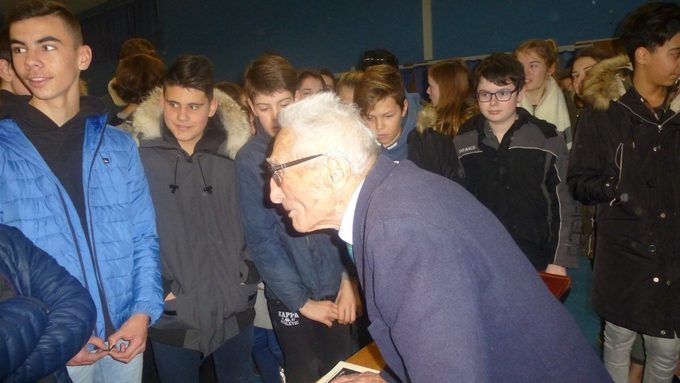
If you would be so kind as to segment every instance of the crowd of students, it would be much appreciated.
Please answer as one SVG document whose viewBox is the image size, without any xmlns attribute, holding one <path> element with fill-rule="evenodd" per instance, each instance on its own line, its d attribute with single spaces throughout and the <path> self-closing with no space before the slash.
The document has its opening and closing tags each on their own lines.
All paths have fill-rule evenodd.
<svg viewBox="0 0 680 383">
<path fill-rule="evenodd" d="M 0 41 L 0 148 L 0 313 L 17 317 L 11 327 L 0 326 L 8 352 L 0 352 L 0 380 L 30 381 L 48 375 L 57 381 L 96 382 L 140 382 L 143 378 L 178 383 L 212 379 L 223 382 L 313 382 L 366 343 L 369 331 L 385 355 L 389 369 L 380 376 L 365 374 L 340 380 L 361 382 L 446 380 L 458 361 L 469 366 L 496 365 L 487 371 L 461 374 L 475 380 L 512 376 L 555 381 L 603 377 L 572 327 L 568 314 L 545 305 L 535 313 L 578 338 L 559 346 L 574 356 L 556 376 L 542 370 L 538 361 L 515 367 L 517 359 L 476 361 L 474 353 L 456 358 L 415 356 L 404 348 L 404 322 L 384 318 L 396 309 L 386 292 L 374 290 L 381 282 L 366 274 L 365 247 L 356 252 L 335 221 L 318 214 L 327 198 L 328 180 L 300 172 L 298 185 L 311 185 L 303 198 L 286 198 L 293 169 L 326 156 L 333 183 L 359 171 L 347 154 L 307 149 L 330 144 L 289 132 L 277 140 L 280 129 L 327 123 L 323 116 L 288 106 L 305 100 L 305 108 L 328 108 L 327 115 L 354 113 L 371 133 L 371 142 L 357 141 L 370 163 L 376 144 L 381 158 L 414 164 L 449 180 L 435 188 L 449 191 L 449 181 L 457 183 L 495 216 L 520 251 L 529 270 L 567 276 L 582 255 L 593 258 L 593 308 L 604 319 L 603 364 L 613 381 L 671 382 L 680 351 L 680 238 L 680 112 L 680 6 L 672 3 L 647 3 L 625 18 L 620 37 L 624 52 L 614 57 L 594 47 L 580 49 L 570 64 L 570 81 L 558 82 L 557 47 L 553 40 L 529 40 L 518 45 L 512 53 L 492 53 L 470 71 L 462 60 L 443 60 L 429 65 L 427 96 L 406 91 L 395 55 L 382 49 L 366 50 L 355 68 L 338 77 L 323 69 L 296 70 L 282 55 L 263 53 L 246 67 L 242 84 L 216 81 L 209 58 L 185 54 L 167 67 L 150 42 L 134 37 L 123 44 L 118 65 L 104 101 L 86 95 L 79 74 L 91 64 L 92 52 L 84 43 L 78 20 L 61 4 L 40 0 L 26 0 L 7 12 L 8 27 Z M 437 289 L 445 280 L 399 280 L 400 284 Z M 352 163 L 351 172 L 330 165 L 335 158 Z M 297 159 L 278 163 L 283 146 Z M 429 219 L 414 212 L 403 219 L 424 223 Z M 337 205 L 328 216 L 342 217 L 344 206 Z M 550 323 L 533 329 L 539 336 L 550 328 Z M 507 325 L 512 328 L 516 312 L 508 311 Z M 411 313 L 425 312 L 416 299 Z M 438 342 L 420 339 L 425 350 Z M 524 340 L 508 335 L 520 350 Z M 478 331 L 496 319 L 480 320 Z M 390 200 L 374 203 L 390 210 Z M 377 324 L 393 332 L 387 339 Z M 497 358 L 499 354 L 487 351 L 483 358 Z M 17 329 L 25 322 L 33 332 Z M 489 292 L 499 288 L 487 280 Z M 449 326 L 458 326 L 454 313 Z M 415 235 L 409 241 L 428 241 Z M 436 314 L 428 322 L 438 326 Z"/>
</svg>

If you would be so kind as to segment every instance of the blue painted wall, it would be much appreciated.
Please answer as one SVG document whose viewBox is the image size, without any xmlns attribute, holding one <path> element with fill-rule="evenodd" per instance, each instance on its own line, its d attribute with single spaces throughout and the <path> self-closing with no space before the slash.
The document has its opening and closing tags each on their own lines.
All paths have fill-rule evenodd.
<svg viewBox="0 0 680 383">
<path fill-rule="evenodd" d="M 181 53 L 205 54 L 214 61 L 217 79 L 239 81 L 248 62 L 264 51 L 273 51 L 284 55 L 297 67 L 324 67 L 336 72 L 346 71 L 355 64 L 362 51 L 369 48 L 382 47 L 393 51 L 404 64 L 423 61 L 421 0 L 297 0 L 159 0 L 163 32 L 163 55 L 169 64 Z M 483 54 L 495 51 L 509 51 L 520 41 L 535 37 L 553 37 L 563 46 L 579 41 L 612 37 L 617 24 L 625 14 L 645 2 L 641 0 L 432 0 L 434 59 Z M 89 69 L 84 76 L 89 82 L 91 94 L 102 95 L 115 67 L 115 63 L 105 64 Z"/>
<path fill-rule="evenodd" d="M 181 0 L 163 0 L 161 3 L 168 58 L 183 52 L 190 51 L 206 54 L 213 59 L 221 76 L 234 80 L 239 79 L 247 63 L 264 51 L 273 51 L 284 55 L 297 67 L 325 67 L 336 72 L 345 71 L 356 61 L 363 50 L 380 46 L 391 50 L 406 63 L 418 60 L 422 57 L 422 30 L 420 1 L 404 1 L 402 6 L 395 6 L 395 0 L 294 1 L 268 0 L 244 1 L 197 1 L 190 8 Z"/>
<path fill-rule="evenodd" d="M 464 1 L 442 1 L 432 0 L 433 48 L 435 58 L 478 55 L 498 51 L 510 51 L 522 41 L 533 38 L 554 38 L 559 45 L 568 45 L 581 41 L 607 38 L 612 37 L 618 24 L 628 13 L 645 2 L 640 0 L 486 0 Z"/>
</svg>

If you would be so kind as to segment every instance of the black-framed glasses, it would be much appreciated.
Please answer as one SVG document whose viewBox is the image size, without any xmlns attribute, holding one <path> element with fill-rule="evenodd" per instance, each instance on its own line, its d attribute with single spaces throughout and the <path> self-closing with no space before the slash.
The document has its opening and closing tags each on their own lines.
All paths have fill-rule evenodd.
<svg viewBox="0 0 680 383">
<path fill-rule="evenodd" d="M 512 90 L 508 90 L 504 89 L 496 92 L 491 92 L 483 91 L 477 92 L 477 99 L 479 102 L 486 103 L 491 101 L 492 97 L 495 97 L 498 102 L 503 102 L 507 101 L 511 99 L 513 93 L 519 90 L 516 88 Z"/>
<path fill-rule="evenodd" d="M 299 159 L 276 165 L 267 162 L 267 172 L 272 179 L 273 179 L 277 186 L 281 186 L 282 178 L 280 173 L 283 169 L 298 165 L 316 158 L 326 155 L 328 153 L 323 153 L 304 157 Z"/>
</svg>

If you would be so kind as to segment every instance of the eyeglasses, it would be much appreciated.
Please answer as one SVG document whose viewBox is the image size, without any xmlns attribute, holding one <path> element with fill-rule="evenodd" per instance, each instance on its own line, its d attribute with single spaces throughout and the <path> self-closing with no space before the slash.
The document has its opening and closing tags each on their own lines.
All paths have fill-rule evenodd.
<svg viewBox="0 0 680 383">
<path fill-rule="evenodd" d="M 497 92 L 493 92 L 481 91 L 477 93 L 477 99 L 479 102 L 486 103 L 491 101 L 492 97 L 496 96 L 495 97 L 498 102 L 502 102 L 507 101 L 511 99 L 513 93 L 519 90 L 516 88 L 512 90 L 501 90 Z"/>
<path fill-rule="evenodd" d="M 328 154 L 326 153 L 322 153 L 320 154 L 312 155 L 288 162 L 281 164 L 275 165 L 267 162 L 267 172 L 274 181 L 276 185 L 280 187 L 282 182 L 282 178 L 280 173 L 283 169 L 298 165 L 316 158 L 323 156 Z"/>
</svg>

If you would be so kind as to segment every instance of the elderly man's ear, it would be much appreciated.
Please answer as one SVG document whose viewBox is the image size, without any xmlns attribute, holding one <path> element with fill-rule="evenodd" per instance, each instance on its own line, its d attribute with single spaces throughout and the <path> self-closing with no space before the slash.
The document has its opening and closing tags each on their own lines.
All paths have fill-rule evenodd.
<svg viewBox="0 0 680 383">
<path fill-rule="evenodd" d="M 351 169 L 349 161 L 343 157 L 330 155 L 326 161 L 326 166 L 328 173 L 329 184 L 334 191 L 341 191 L 347 184 L 351 175 Z"/>
</svg>

